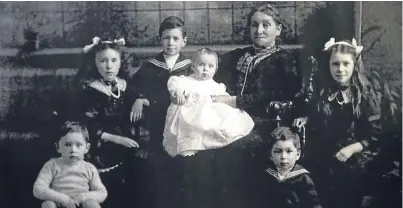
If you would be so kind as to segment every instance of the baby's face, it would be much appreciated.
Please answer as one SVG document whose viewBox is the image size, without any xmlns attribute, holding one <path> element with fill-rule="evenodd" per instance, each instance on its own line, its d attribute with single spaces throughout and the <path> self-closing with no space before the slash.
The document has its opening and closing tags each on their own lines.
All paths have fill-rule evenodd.
<svg viewBox="0 0 403 208">
<path fill-rule="evenodd" d="M 95 60 L 96 66 L 100 75 L 102 76 L 104 80 L 109 81 L 111 81 L 115 79 L 119 71 L 121 65 L 121 61 L 119 52 L 113 49 L 108 48 L 97 53 L 96 56 Z"/>
<path fill-rule="evenodd" d="M 61 155 L 63 160 L 69 163 L 72 163 L 83 160 L 86 153 L 88 153 L 90 145 L 86 142 L 84 137 L 82 133 L 78 132 L 70 132 L 60 139 L 59 144 L 58 151 Z"/>
<path fill-rule="evenodd" d="M 195 75 L 199 80 L 205 80 L 212 79 L 214 76 L 217 69 L 217 61 L 215 56 L 214 55 L 206 54 L 201 54 L 195 61 L 195 62 L 192 67 Z"/>
<path fill-rule="evenodd" d="M 277 168 L 277 169 L 288 170 L 294 167 L 294 166 L 296 162 L 300 157 L 300 152 L 295 146 L 291 140 L 287 140 L 283 141 L 284 140 L 279 140 L 274 144 L 270 153 L 270 158 Z"/>
</svg>

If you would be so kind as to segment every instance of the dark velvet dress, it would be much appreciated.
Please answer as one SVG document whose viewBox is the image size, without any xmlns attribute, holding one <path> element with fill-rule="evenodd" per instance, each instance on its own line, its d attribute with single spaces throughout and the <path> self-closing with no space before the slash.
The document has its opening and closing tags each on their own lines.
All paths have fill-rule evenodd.
<svg viewBox="0 0 403 208">
<path fill-rule="evenodd" d="M 340 104 L 337 99 L 333 98 L 326 98 L 325 103 L 328 103 L 331 114 L 325 114 L 321 109 L 314 105 L 310 112 L 310 116 L 308 125 L 307 142 L 305 151 L 306 155 L 305 161 L 306 165 L 311 171 L 314 179 L 318 186 L 318 190 L 322 193 L 324 203 L 327 203 L 327 207 L 332 207 L 339 208 L 359 207 L 366 184 L 371 182 L 365 180 L 368 173 L 368 166 L 374 158 L 379 153 L 379 144 L 378 137 L 381 131 L 380 122 L 380 109 L 376 105 L 372 105 L 364 98 L 360 106 L 361 112 L 358 118 L 353 113 L 353 106 L 351 102 L 346 104 Z M 345 162 L 339 162 L 335 156 L 338 151 L 347 146 L 357 142 L 361 143 L 364 148 L 362 152 L 354 154 Z"/>
<path fill-rule="evenodd" d="M 302 79 L 299 75 L 295 65 L 295 61 L 292 55 L 279 47 L 276 46 L 271 50 L 263 54 L 255 53 L 253 47 L 249 47 L 235 50 L 223 55 L 220 62 L 218 71 L 215 79 L 219 82 L 223 82 L 227 87 L 229 94 L 237 96 L 236 101 L 237 107 L 242 109 L 249 113 L 254 119 L 256 123 L 264 123 L 267 128 L 267 124 L 274 116 L 267 112 L 267 108 L 272 101 L 279 101 L 283 102 L 292 101 L 297 108 L 302 104 L 302 98 L 296 95 L 301 91 Z M 288 124 L 296 115 L 298 108 L 290 112 L 284 119 L 284 124 Z M 260 135 L 268 135 L 263 130 L 257 127 L 257 129 Z"/>
<path fill-rule="evenodd" d="M 129 118 L 132 106 L 138 95 L 125 86 L 127 84 L 121 84 L 124 89 L 120 89 L 120 97 L 116 98 L 110 95 L 103 85 L 101 81 L 96 80 L 91 83 L 83 90 L 82 101 L 84 104 L 84 113 L 87 119 L 89 132 L 91 140 L 91 148 L 90 152 L 91 160 L 99 169 L 108 168 L 123 162 L 124 157 L 121 153 L 128 149 L 121 145 L 110 142 L 106 142 L 100 138 L 101 134 L 104 132 L 132 138 L 136 135 L 132 132 L 133 126 L 130 122 Z M 126 83 L 123 79 L 121 83 Z"/>
<path fill-rule="evenodd" d="M 126 81 L 122 79 L 118 79 L 118 83 L 120 92 L 114 92 L 121 95 L 115 98 L 107 89 L 105 84 L 99 80 L 92 81 L 83 90 L 81 94 L 81 102 L 83 103 L 82 112 L 85 121 L 87 122 L 90 138 L 91 147 L 88 155 L 89 157 L 88 161 L 94 164 L 100 171 L 100 175 L 108 190 L 108 198 L 105 203 L 111 206 L 117 206 L 126 203 L 128 198 L 135 196 L 134 190 L 136 185 L 134 182 L 136 175 L 134 169 L 141 166 L 135 157 L 137 149 L 132 148 L 128 148 L 122 145 L 104 141 L 100 138 L 103 132 L 109 133 L 134 139 L 138 138 L 134 130 L 134 126 L 129 119 L 131 108 L 138 94 L 131 89 L 127 87 Z"/>
</svg>

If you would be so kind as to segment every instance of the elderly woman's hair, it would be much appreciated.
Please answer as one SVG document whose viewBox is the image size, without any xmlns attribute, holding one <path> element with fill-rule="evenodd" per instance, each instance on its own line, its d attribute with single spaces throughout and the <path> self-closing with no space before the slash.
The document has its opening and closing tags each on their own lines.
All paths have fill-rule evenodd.
<svg viewBox="0 0 403 208">
<path fill-rule="evenodd" d="M 251 19 L 253 15 L 257 12 L 261 12 L 272 17 L 276 22 L 278 24 L 283 26 L 281 27 L 285 27 L 284 22 L 281 17 L 279 11 L 271 4 L 266 4 L 253 8 L 252 11 L 248 14 L 247 21 L 247 26 L 250 27 L 251 25 Z"/>
</svg>

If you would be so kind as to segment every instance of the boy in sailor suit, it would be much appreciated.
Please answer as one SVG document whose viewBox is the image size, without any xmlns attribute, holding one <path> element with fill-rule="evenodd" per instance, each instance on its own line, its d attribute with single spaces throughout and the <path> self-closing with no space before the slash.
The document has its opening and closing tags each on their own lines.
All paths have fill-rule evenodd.
<svg viewBox="0 0 403 208">
<path fill-rule="evenodd" d="M 165 151 L 162 144 L 165 121 L 167 110 L 171 102 L 171 96 L 168 90 L 167 85 L 168 79 L 172 76 L 178 76 L 182 75 L 187 76 L 191 74 L 191 60 L 186 58 L 180 51 L 186 44 L 186 29 L 183 21 L 179 17 L 172 16 L 165 19 L 160 25 L 159 32 L 159 36 L 163 51 L 144 63 L 140 69 L 133 76 L 131 81 L 134 88 L 140 93 L 140 97 L 134 103 L 131 114 L 131 121 L 137 121 L 144 117 L 145 122 L 149 130 L 150 140 L 145 147 L 151 154 L 149 157 L 149 181 L 152 185 L 155 196 L 155 207 L 178 207 L 181 202 L 179 195 L 181 195 L 182 163 L 182 159 L 178 158 L 171 158 Z"/>
<path fill-rule="evenodd" d="M 271 164 L 269 168 L 262 172 L 261 179 L 261 185 L 256 185 L 256 195 L 258 199 L 254 201 L 257 203 L 255 207 L 296 208 L 320 208 L 322 207 L 314 184 L 307 170 L 300 165 L 296 164 L 296 162 L 300 157 L 301 149 L 300 138 L 294 131 L 287 127 L 278 127 L 271 134 L 271 138 L 268 145 Z"/>
</svg>

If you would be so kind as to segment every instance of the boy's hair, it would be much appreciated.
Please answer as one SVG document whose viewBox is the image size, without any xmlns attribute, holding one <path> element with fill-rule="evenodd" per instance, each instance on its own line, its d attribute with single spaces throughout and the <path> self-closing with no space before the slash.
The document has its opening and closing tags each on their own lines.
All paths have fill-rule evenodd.
<svg viewBox="0 0 403 208">
<path fill-rule="evenodd" d="M 84 137 L 86 142 L 88 143 L 89 141 L 89 134 L 86 126 L 83 124 L 79 122 L 75 121 L 67 121 L 59 128 L 58 135 L 58 141 L 60 141 L 60 139 L 69 133 L 77 132 L 82 134 Z"/>
<path fill-rule="evenodd" d="M 186 28 L 183 20 L 178 17 L 174 16 L 169 16 L 171 17 L 168 17 L 161 22 L 159 29 L 159 36 L 161 37 L 163 32 L 166 30 L 171 29 L 180 28 L 182 32 L 183 37 L 186 37 Z"/>
<path fill-rule="evenodd" d="M 205 54 L 214 56 L 216 60 L 216 65 L 218 68 L 218 56 L 216 52 L 209 48 L 205 47 L 198 49 L 194 55 L 192 61 L 194 64 L 202 54 Z"/>
<path fill-rule="evenodd" d="M 297 150 L 301 150 L 301 145 L 300 138 L 296 132 L 290 128 L 289 127 L 281 126 L 283 127 L 279 127 L 273 130 L 271 134 L 271 137 L 268 143 L 268 148 L 269 152 L 270 152 L 275 144 L 279 141 L 287 141 L 289 140 L 293 142 L 293 144 Z"/>
</svg>

